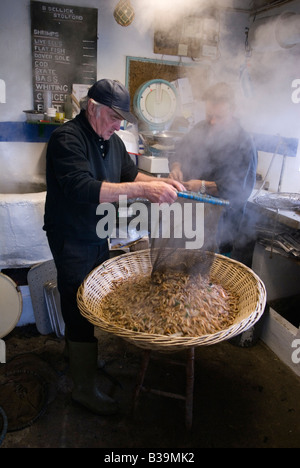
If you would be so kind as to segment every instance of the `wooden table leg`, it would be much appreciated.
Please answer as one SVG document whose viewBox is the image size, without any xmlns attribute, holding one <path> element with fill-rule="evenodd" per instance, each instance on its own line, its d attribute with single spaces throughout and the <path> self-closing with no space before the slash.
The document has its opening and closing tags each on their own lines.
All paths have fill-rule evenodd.
<svg viewBox="0 0 300 468">
<path fill-rule="evenodd" d="M 142 363 L 138 374 L 134 393 L 133 400 L 133 406 L 132 411 L 134 412 L 136 408 L 137 402 L 141 389 L 142 388 L 145 376 L 149 363 L 151 354 L 151 350 L 145 350 L 144 353 Z"/>
<path fill-rule="evenodd" d="M 194 358 L 195 356 L 194 347 L 187 349 L 186 377 L 186 395 L 185 414 L 185 418 L 186 427 L 189 431 L 192 427 L 193 413 L 193 403 L 194 381 Z"/>
</svg>

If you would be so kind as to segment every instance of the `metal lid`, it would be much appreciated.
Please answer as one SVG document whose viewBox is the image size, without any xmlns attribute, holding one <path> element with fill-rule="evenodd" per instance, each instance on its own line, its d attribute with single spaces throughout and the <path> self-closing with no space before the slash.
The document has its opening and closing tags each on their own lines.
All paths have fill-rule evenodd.
<svg viewBox="0 0 300 468">
<path fill-rule="evenodd" d="M 20 318 L 22 311 L 22 306 L 23 304 L 21 292 L 17 290 L 17 286 L 11 278 L 4 274 L 0 272 L 0 338 L 2 338 L 9 334 L 16 326 Z"/>
</svg>

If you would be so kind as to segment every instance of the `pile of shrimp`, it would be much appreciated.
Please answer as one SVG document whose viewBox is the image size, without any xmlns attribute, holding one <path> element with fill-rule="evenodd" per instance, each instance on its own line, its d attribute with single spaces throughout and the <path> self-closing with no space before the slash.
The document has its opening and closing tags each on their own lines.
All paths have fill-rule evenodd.
<svg viewBox="0 0 300 468">
<path fill-rule="evenodd" d="M 173 272 L 163 273 L 159 272 L 152 276 L 138 276 L 133 279 L 115 281 L 111 290 L 103 299 L 101 303 L 101 315 L 104 320 L 119 327 L 138 332 L 153 334 L 177 336 L 198 336 L 216 333 L 230 326 L 238 312 L 238 297 L 227 291 L 220 284 L 212 283 L 209 278 L 199 274 L 191 276 L 181 272 Z"/>
</svg>

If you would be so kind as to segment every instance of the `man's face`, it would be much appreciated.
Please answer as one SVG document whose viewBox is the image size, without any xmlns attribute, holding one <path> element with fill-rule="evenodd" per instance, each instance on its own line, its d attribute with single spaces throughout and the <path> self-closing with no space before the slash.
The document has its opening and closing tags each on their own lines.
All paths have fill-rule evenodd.
<svg viewBox="0 0 300 468">
<path fill-rule="evenodd" d="M 233 115 L 232 106 L 227 102 L 218 102 L 208 101 L 205 103 L 206 109 L 206 120 L 210 125 L 215 126 L 224 126 L 231 122 Z"/>
<path fill-rule="evenodd" d="M 91 116 L 90 121 L 91 124 L 96 133 L 100 136 L 105 140 L 109 140 L 114 132 L 120 130 L 120 127 L 122 119 L 114 110 L 106 106 L 102 106 L 101 109 L 95 106 L 94 111 Z"/>
</svg>

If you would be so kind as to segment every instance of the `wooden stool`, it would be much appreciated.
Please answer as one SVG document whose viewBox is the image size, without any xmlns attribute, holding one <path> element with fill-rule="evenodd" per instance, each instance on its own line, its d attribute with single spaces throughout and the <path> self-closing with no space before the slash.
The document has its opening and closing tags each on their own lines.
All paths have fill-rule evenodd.
<svg viewBox="0 0 300 468">
<path fill-rule="evenodd" d="M 136 411 L 137 401 L 141 390 L 153 393 L 159 395 L 177 399 L 185 400 L 185 421 L 186 429 L 190 430 L 192 426 L 193 412 L 193 401 L 194 379 L 194 356 L 195 354 L 194 347 L 190 347 L 192 348 L 187 348 L 186 369 L 186 390 L 185 395 L 167 392 L 160 390 L 150 388 L 146 388 L 143 386 L 144 380 L 151 356 L 151 350 L 145 350 L 139 373 L 138 374 L 134 393 L 133 402 L 133 411 Z M 172 360 L 168 360 L 169 363 L 180 365 L 184 365 L 184 363 Z"/>
</svg>

